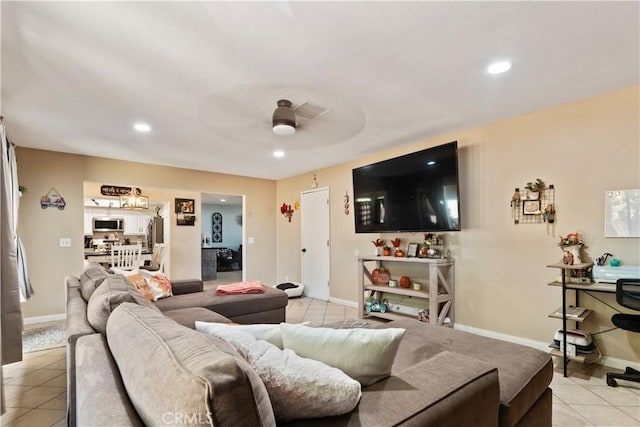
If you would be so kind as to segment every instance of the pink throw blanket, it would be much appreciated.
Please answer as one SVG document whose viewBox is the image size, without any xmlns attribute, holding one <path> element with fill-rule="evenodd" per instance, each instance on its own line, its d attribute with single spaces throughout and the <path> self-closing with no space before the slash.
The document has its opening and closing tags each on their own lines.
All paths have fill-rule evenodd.
<svg viewBox="0 0 640 427">
<path fill-rule="evenodd" d="M 216 295 L 246 294 L 251 294 L 264 293 L 264 289 L 261 283 L 257 280 L 253 280 L 224 285 L 219 285 L 216 291 Z"/>
</svg>

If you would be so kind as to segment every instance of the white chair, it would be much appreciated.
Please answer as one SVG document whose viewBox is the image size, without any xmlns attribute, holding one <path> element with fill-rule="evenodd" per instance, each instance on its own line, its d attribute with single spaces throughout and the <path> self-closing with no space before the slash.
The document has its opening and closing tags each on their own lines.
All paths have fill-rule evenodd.
<svg viewBox="0 0 640 427">
<path fill-rule="evenodd" d="M 139 268 L 152 272 L 164 272 L 164 267 L 166 256 L 166 247 L 164 243 L 156 243 L 154 245 L 151 260 L 149 266 L 142 266 Z"/>
<path fill-rule="evenodd" d="M 141 245 L 113 245 L 111 248 L 111 268 L 113 271 L 122 270 L 133 270 L 139 268 L 141 264 Z"/>
</svg>

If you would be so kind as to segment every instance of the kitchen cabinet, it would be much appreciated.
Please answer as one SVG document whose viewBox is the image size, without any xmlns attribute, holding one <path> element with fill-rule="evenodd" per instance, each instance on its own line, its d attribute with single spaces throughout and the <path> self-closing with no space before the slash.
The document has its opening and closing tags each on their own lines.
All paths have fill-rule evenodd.
<svg viewBox="0 0 640 427">
<path fill-rule="evenodd" d="M 92 235 L 93 233 L 92 219 L 93 217 L 92 210 L 90 209 L 85 209 L 84 214 L 84 219 L 83 223 L 84 225 L 83 229 L 85 235 Z"/>
<path fill-rule="evenodd" d="M 117 196 L 113 198 L 85 198 L 84 205 L 87 207 L 120 208 L 120 200 Z"/>
<path fill-rule="evenodd" d="M 120 214 L 124 219 L 124 235 L 147 234 L 147 225 L 150 219 L 150 215 L 137 211 L 124 211 Z"/>
<path fill-rule="evenodd" d="M 93 234 L 93 223 L 92 219 L 95 217 L 109 217 L 124 218 L 124 235 L 147 235 L 147 226 L 151 218 L 151 214 L 140 211 L 134 211 L 122 209 L 91 207 L 85 207 L 84 212 L 84 234 Z"/>
</svg>

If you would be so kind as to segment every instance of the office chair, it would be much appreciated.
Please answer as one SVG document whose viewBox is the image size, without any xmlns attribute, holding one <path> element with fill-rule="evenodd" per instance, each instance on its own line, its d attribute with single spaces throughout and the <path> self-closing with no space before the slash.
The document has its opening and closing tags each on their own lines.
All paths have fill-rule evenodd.
<svg viewBox="0 0 640 427">
<path fill-rule="evenodd" d="M 640 311 L 640 279 L 618 279 L 616 283 L 616 302 L 622 306 L 635 310 Z M 612 316 L 612 323 L 616 326 L 622 329 L 635 332 L 640 332 L 640 315 L 618 313 Z M 607 386 L 617 387 L 616 379 L 638 382 L 640 382 L 640 371 L 627 367 L 624 373 L 607 373 Z"/>
</svg>

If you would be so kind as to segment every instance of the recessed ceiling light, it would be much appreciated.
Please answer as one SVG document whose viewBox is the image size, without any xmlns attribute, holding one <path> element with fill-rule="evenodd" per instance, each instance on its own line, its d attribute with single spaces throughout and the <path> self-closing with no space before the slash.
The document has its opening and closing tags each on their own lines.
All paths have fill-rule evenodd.
<svg viewBox="0 0 640 427">
<path fill-rule="evenodd" d="M 428 161 L 427 164 L 429 166 L 435 165 L 436 162 L 434 161 Z"/>
<path fill-rule="evenodd" d="M 285 155 L 284 151 L 278 150 L 277 150 L 273 152 L 273 156 L 277 158 L 281 158 L 285 156 Z"/>
<path fill-rule="evenodd" d="M 150 125 L 149 125 L 145 123 L 137 123 L 133 126 L 136 131 L 141 132 L 149 132 L 151 129 Z"/>
<path fill-rule="evenodd" d="M 220 202 L 224 203 L 225 201 L 226 203 L 226 199 L 220 199 Z"/>
<path fill-rule="evenodd" d="M 511 68 L 511 63 L 507 61 L 499 61 L 501 62 L 496 62 L 490 65 L 487 69 L 488 73 L 493 74 L 498 74 L 503 73 L 507 71 Z"/>
</svg>

